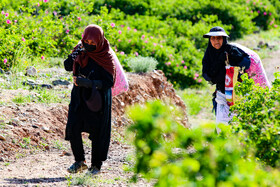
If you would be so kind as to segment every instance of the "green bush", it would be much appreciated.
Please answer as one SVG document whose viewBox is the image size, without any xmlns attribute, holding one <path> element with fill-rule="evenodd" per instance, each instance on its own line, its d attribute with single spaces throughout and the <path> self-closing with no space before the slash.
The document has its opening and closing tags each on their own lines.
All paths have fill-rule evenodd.
<svg viewBox="0 0 280 187">
<path fill-rule="evenodd" d="M 258 159 L 271 166 L 276 167 L 280 167 L 280 156 L 279 152 L 280 140 L 280 82 L 280 76 L 276 74 L 276 78 L 271 89 L 267 88 L 263 88 L 255 85 L 253 80 L 248 78 L 247 74 L 242 76 L 243 82 L 238 84 L 235 88 L 237 92 L 237 94 L 241 97 L 231 109 L 236 115 L 233 119 L 232 124 L 234 125 L 236 132 L 244 137 L 244 141 L 247 147 L 256 147 L 255 154 Z"/>
<path fill-rule="evenodd" d="M 175 18 L 179 20 L 189 20 L 195 25 L 203 17 L 211 15 L 217 15 L 219 20 L 225 25 L 233 26 L 229 29 L 232 38 L 238 38 L 245 34 L 250 33 L 256 29 L 254 25 L 267 29 L 273 26 L 277 26 L 277 21 L 279 24 L 279 1 L 275 0 L 266 0 L 260 1 L 246 0 L 231 0 L 221 1 L 199 0 L 187 0 L 187 4 L 185 0 L 166 0 L 162 1 L 158 0 L 132 1 L 126 0 L 102 0 L 94 5 L 96 13 L 100 5 L 106 5 L 110 10 L 114 8 L 119 9 L 126 14 L 133 15 L 137 14 L 142 15 L 156 16 L 164 20 L 170 18 Z M 274 20 L 274 24 L 270 22 Z"/>
<path fill-rule="evenodd" d="M 59 3 L 47 1 L 47 2 L 40 1 L 40 2 L 34 0 L 30 1 L 22 1 L 16 5 L 12 3 L 15 1 L 6 2 L 8 1 L 1 0 L 0 3 L 2 7 L 2 14 L 0 14 L 1 19 L 0 23 L 1 27 L 0 34 L 0 47 L 1 45 L 0 54 L 0 66 L 5 69 L 8 69 L 20 62 L 21 56 L 27 56 L 31 59 L 35 57 L 42 57 L 42 61 L 47 57 L 58 57 L 63 56 L 70 52 L 74 45 L 76 45 L 81 36 L 83 29 L 91 20 L 94 22 L 99 18 L 97 17 L 88 16 L 87 12 L 92 11 L 92 8 L 88 8 L 82 1 L 75 1 L 74 7 L 72 12 L 64 17 L 62 12 L 60 11 L 67 1 L 60 1 Z M 73 5 L 73 2 L 67 2 Z"/>
<path fill-rule="evenodd" d="M 230 126 L 222 125 L 218 126 L 223 130 L 218 136 L 215 131 L 215 124 L 207 124 L 191 129 L 187 129 L 179 123 L 181 114 L 175 107 L 164 104 L 158 101 L 154 101 L 146 104 L 145 106 L 137 106 L 129 110 L 129 116 L 133 119 L 133 124 L 129 128 L 133 138 L 133 143 L 136 149 L 136 162 L 134 169 L 136 179 L 138 174 L 148 179 L 153 179 L 154 186 L 271 186 L 276 186 L 280 184 L 279 176 L 279 171 L 275 170 L 271 170 L 268 172 L 261 168 L 259 164 L 255 162 L 253 157 L 247 159 L 242 147 L 236 135 L 232 133 Z"/>
<path fill-rule="evenodd" d="M 248 4 L 250 8 L 252 16 L 253 14 L 254 16 L 253 21 L 255 22 L 257 26 L 264 30 L 266 30 L 270 28 L 277 27 L 277 19 L 279 23 L 279 14 L 280 6 L 279 8 L 280 3 L 275 1 L 248 1 Z M 278 7 L 278 11 L 277 9 Z"/>
<path fill-rule="evenodd" d="M 201 61 L 203 53 L 194 46 L 207 45 L 208 41 L 202 37 L 203 28 L 208 31 L 212 26 L 204 23 L 214 23 L 218 22 L 217 18 L 213 16 L 204 19 L 197 26 L 192 28 L 190 22 L 185 22 L 178 20 L 172 18 L 165 22 L 159 20 L 158 18 L 149 16 L 126 16 L 125 20 L 122 19 L 123 15 L 118 11 L 112 10 L 110 15 L 119 13 L 122 20 L 119 22 L 120 26 L 112 28 L 122 33 L 116 35 L 114 40 L 111 43 L 117 51 L 123 54 L 118 56 L 121 58 L 138 55 L 154 57 L 159 62 L 156 69 L 161 69 L 172 83 L 177 87 L 184 88 L 193 85 L 201 85 L 200 77 L 194 76 L 200 71 L 201 67 L 200 61 Z M 188 37 L 193 37 L 197 39 L 193 40 L 188 40 Z M 175 31 L 180 32 L 177 36 Z M 125 70 L 130 70 L 125 66 Z"/>
<path fill-rule="evenodd" d="M 218 25 L 223 27 L 231 34 L 231 38 L 236 38 L 256 31 L 254 19 L 257 25 L 263 25 L 263 29 L 274 27 L 279 23 L 279 14 L 278 2 L 265 0 L 263 4 L 259 3 L 255 4 L 249 0 L 247 4 L 244 0 L 222 1 L 198 0 L 200 1 L 189 0 L 187 4 L 182 0 L 159 0 L 131 1 L 109 0 L 105 1 L 101 0 L 96 1 L 84 0 L 38 1 L 32 0 L 15 1 L 0 0 L 0 43 L 0 68 L 7 70 L 22 63 L 35 59 L 42 58 L 41 63 L 49 57 L 65 58 L 81 38 L 84 28 L 89 24 L 98 24 L 105 30 L 105 36 L 110 42 L 125 70 L 130 70 L 126 63 L 126 58 L 138 56 L 153 57 L 158 61 L 157 69 L 162 69 L 168 79 L 177 88 L 183 88 L 202 85 L 200 80 L 202 75 L 198 77 L 194 76 L 201 71 L 201 62 L 208 40 L 201 36 L 209 31 L 211 27 Z M 259 10 L 268 12 L 265 17 L 255 13 Z M 261 21 L 264 17 L 266 21 Z"/>
<path fill-rule="evenodd" d="M 132 71 L 137 73 L 144 72 L 144 73 L 153 71 L 154 70 L 155 70 L 158 63 L 154 58 L 150 57 L 145 57 L 140 56 L 136 57 L 131 57 L 127 59 L 127 63 L 130 68 Z"/>
</svg>

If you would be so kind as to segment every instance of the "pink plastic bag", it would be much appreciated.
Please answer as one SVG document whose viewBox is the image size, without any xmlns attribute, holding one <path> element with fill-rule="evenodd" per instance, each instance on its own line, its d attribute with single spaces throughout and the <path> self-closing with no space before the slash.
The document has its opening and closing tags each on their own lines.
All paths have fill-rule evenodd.
<svg viewBox="0 0 280 187">
<path fill-rule="evenodd" d="M 249 69 L 245 70 L 245 73 L 247 73 L 250 79 L 251 78 L 254 80 L 255 84 L 258 84 L 263 87 L 268 86 L 270 89 L 271 85 L 267 77 L 264 69 L 260 58 L 258 55 L 258 54 L 244 46 L 234 43 L 230 43 L 233 45 L 239 48 L 249 55 L 251 62 Z"/>
<path fill-rule="evenodd" d="M 116 72 L 115 83 L 112 89 L 112 96 L 115 96 L 127 91 L 129 88 L 128 81 L 127 79 L 124 71 L 115 53 L 112 49 L 110 49 L 112 52 L 116 69 Z"/>
</svg>

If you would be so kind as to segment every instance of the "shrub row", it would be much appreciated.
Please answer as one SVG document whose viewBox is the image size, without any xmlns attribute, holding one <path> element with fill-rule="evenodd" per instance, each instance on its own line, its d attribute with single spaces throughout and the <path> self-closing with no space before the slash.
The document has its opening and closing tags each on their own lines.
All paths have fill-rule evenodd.
<svg viewBox="0 0 280 187">
<path fill-rule="evenodd" d="M 190 1 L 186 3 L 180 0 L 174 1 L 169 0 L 161 1 L 110 1 L 68 0 L 62 0 L 58 2 L 50 0 L 25 0 L 18 2 L 14 1 L 0 0 L 0 68 L 8 69 L 30 58 L 40 57 L 44 60 L 49 57 L 66 57 L 81 38 L 82 32 L 87 25 L 92 23 L 100 25 L 104 30 L 106 36 L 115 50 L 125 70 L 130 71 L 125 59 L 140 55 L 144 57 L 154 57 L 158 62 L 157 68 L 163 70 L 168 78 L 175 86 L 183 88 L 203 84 L 201 75 L 196 76 L 201 70 L 201 60 L 208 41 L 201 36 L 215 25 L 223 26 L 235 38 L 255 31 L 254 21 L 266 16 L 272 27 L 279 20 L 276 15 L 278 11 L 272 2 L 265 0 L 262 7 L 260 2 L 254 3 L 250 1 L 244 2 L 240 0 L 228 1 L 222 4 L 218 1 Z M 257 17 L 257 12 L 261 6 L 263 11 L 267 11 L 265 15 Z"/>
<path fill-rule="evenodd" d="M 124 0 L 102 0 L 95 4 L 95 12 L 98 12 L 99 5 L 106 5 L 110 9 L 119 9 L 127 14 L 132 15 L 138 14 L 143 15 L 156 16 L 164 20 L 170 17 L 180 20 L 190 20 L 193 24 L 198 22 L 200 18 L 206 15 L 217 15 L 223 24 L 232 26 L 233 27 L 229 30 L 232 38 L 236 38 L 253 30 L 255 25 L 262 27 L 264 30 L 275 26 L 275 22 L 271 22 L 275 19 L 279 21 L 279 14 L 280 10 L 279 1 L 275 0 L 263 0 L 265 1 L 251 0 L 216 1 L 206 0 L 187 0 L 189 1 L 181 0 L 163 0 L 165 1 L 157 0 L 134 1 Z"/>
</svg>

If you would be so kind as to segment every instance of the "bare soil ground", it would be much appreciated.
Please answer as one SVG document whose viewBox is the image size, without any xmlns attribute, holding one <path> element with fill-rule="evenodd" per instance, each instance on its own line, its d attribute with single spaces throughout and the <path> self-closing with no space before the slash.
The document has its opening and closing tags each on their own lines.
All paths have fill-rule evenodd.
<svg viewBox="0 0 280 187">
<path fill-rule="evenodd" d="M 0 134 L 0 186 L 66 186 L 76 184 L 75 179 L 83 178 L 85 174 L 69 174 L 66 170 L 74 161 L 69 144 L 64 139 L 64 131 L 67 118 L 68 105 L 64 104 L 42 104 L 30 103 L 18 105 L 11 102 L 12 98 L 21 91 L 24 96 L 26 90 L 0 90 L 0 102 L 6 101 L 10 104 L 0 106 L 1 119 Z M 131 123 L 130 119 L 125 115 L 125 108 L 136 103 L 142 104 L 148 100 L 159 99 L 171 104 L 176 105 L 184 111 L 186 111 L 184 102 L 176 94 L 172 84 L 168 83 L 166 78 L 160 70 L 155 72 L 146 74 L 127 74 L 130 86 L 129 91 L 113 98 L 112 115 L 112 135 L 108 158 L 104 163 L 100 174 L 95 177 L 92 186 L 151 186 L 153 183 L 140 179 L 136 184 L 128 182 L 133 174 L 130 172 L 125 172 L 123 168 L 124 165 L 128 167 L 133 164 L 133 148 L 126 139 L 125 130 L 127 126 Z M 90 157 L 91 153 L 90 144 L 86 134 L 84 134 L 84 145 L 88 165 L 90 165 Z M 187 115 L 181 122 L 187 127 L 189 127 Z"/>
</svg>

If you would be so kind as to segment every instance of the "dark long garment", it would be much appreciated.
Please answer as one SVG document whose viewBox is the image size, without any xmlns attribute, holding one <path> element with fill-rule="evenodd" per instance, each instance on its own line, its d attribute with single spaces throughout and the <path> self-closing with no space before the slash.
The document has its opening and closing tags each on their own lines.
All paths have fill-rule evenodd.
<svg viewBox="0 0 280 187">
<path fill-rule="evenodd" d="M 102 88 L 99 90 L 102 98 L 102 109 L 97 112 L 93 112 L 89 110 L 85 103 L 84 98 L 89 96 L 91 92 L 91 88 L 79 87 L 74 85 L 71 94 L 71 101 L 69 105 L 68 118 L 66 129 L 66 134 L 65 139 L 70 141 L 72 150 L 76 161 L 84 161 L 85 159 L 83 145 L 82 141 L 81 132 L 86 132 L 90 134 L 89 138 L 92 140 L 92 166 L 96 166 L 100 169 L 102 161 L 106 161 L 110 142 L 111 128 L 111 107 L 112 101 L 111 88 L 113 85 L 113 79 L 112 75 L 105 70 L 94 61 L 93 59 L 89 58 L 89 61 L 86 67 L 82 68 L 78 66 L 76 72 L 81 76 L 87 77 L 91 80 L 102 80 Z M 64 61 L 64 66 L 67 71 L 73 71 L 73 61 L 70 57 Z"/>
<path fill-rule="evenodd" d="M 216 111 L 216 100 L 215 102 L 216 95 L 216 91 L 221 91 L 219 92 L 225 93 L 225 76 L 226 72 L 225 65 L 226 57 L 226 53 L 228 54 L 229 62 L 230 66 L 238 66 L 245 70 L 249 68 L 250 66 L 250 59 L 248 55 L 242 50 L 235 46 L 228 44 L 227 41 L 226 37 L 223 37 L 223 43 L 222 47 L 218 50 L 214 48 L 211 44 L 210 40 L 209 38 L 208 46 L 204 55 L 202 62 L 203 66 L 202 70 L 202 74 L 205 80 L 211 83 L 216 85 L 216 90 L 213 94 L 213 110 Z"/>
</svg>

